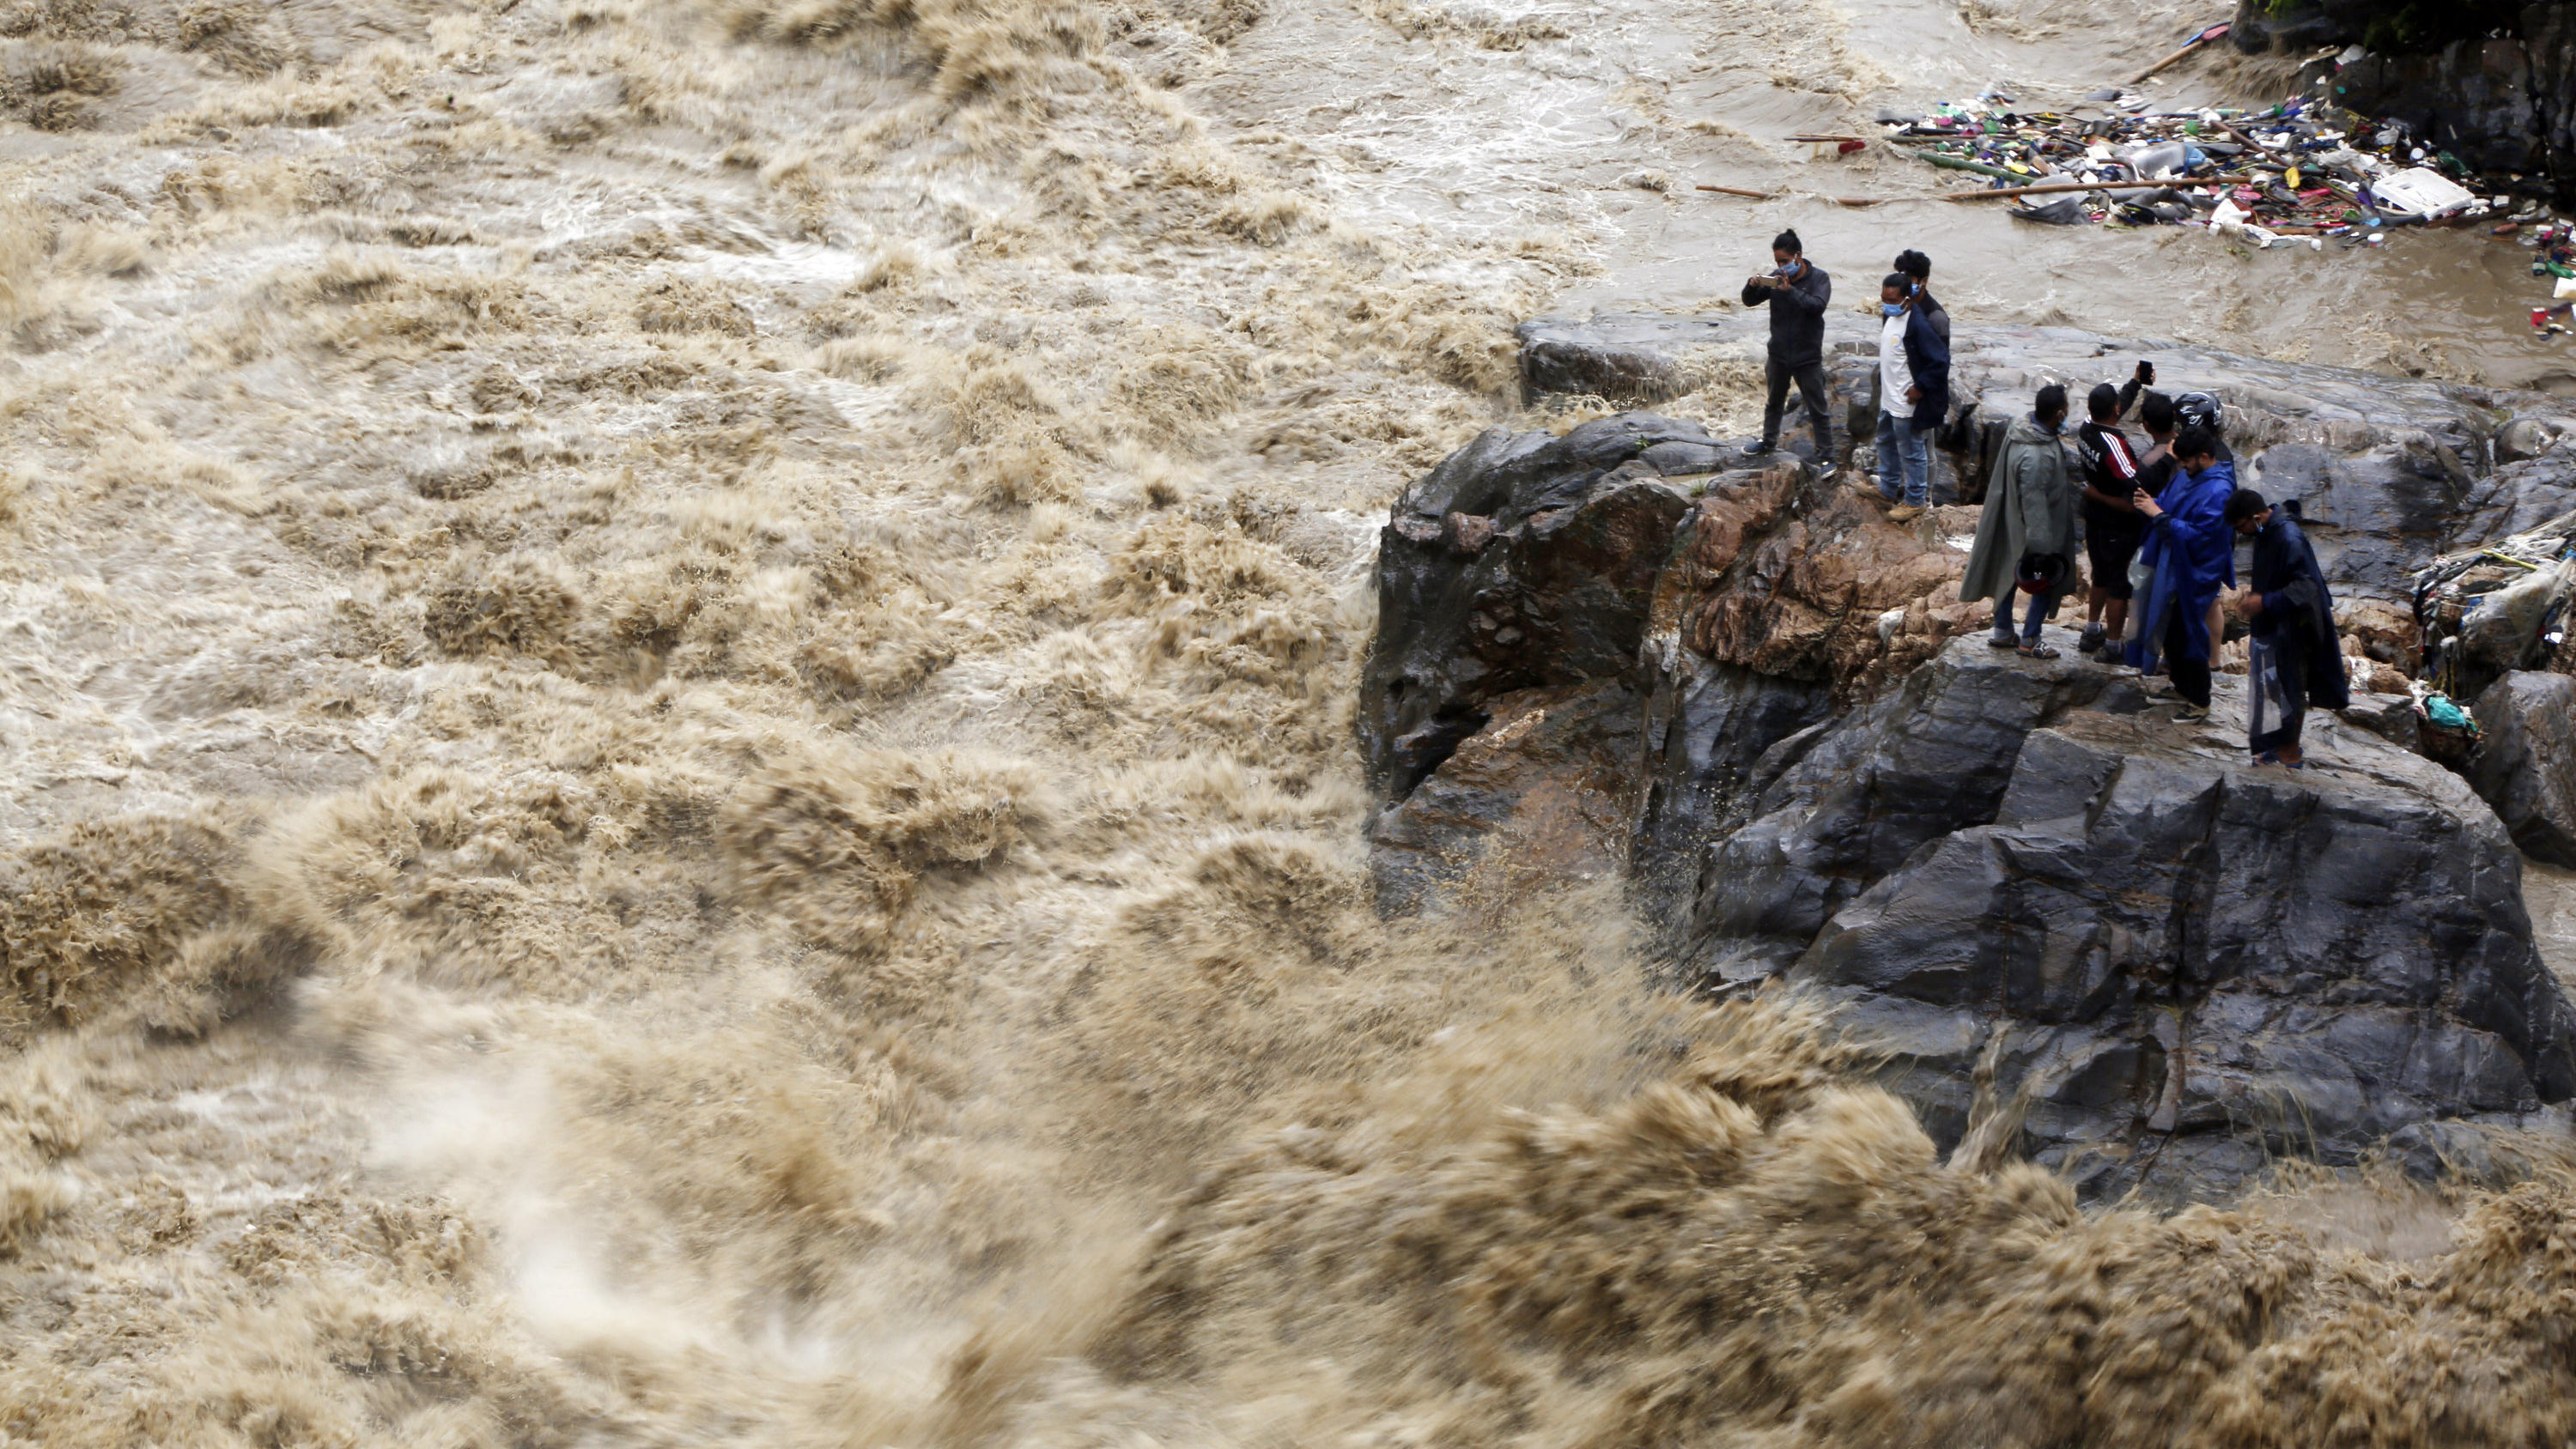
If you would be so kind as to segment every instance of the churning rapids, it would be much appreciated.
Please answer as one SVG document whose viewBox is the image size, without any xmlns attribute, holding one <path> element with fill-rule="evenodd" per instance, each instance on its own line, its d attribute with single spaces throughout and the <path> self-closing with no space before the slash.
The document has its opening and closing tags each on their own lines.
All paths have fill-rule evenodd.
<svg viewBox="0 0 2576 1449">
<path fill-rule="evenodd" d="M 2560 1443 L 2576 1432 L 2576 1184 L 2546 1175 L 2494 1194 L 2298 1178 L 2231 1211 L 2088 1211 L 2034 1169 L 1957 1172 L 1794 1004 L 1705 1009 L 1655 993 L 1604 888 L 1386 924 L 1367 905 L 1351 712 L 1375 529 L 1394 490 L 1513 405 L 1512 323 L 1544 305 L 1697 303 L 1730 290 L 1785 221 L 1847 279 L 1924 244 L 1959 317 L 2158 329 L 2313 360 L 2548 382 L 2552 355 L 2510 332 L 2518 251 L 2415 237 L 2381 255 L 2240 257 L 2193 234 L 2022 233 L 1892 159 L 1813 164 L 1778 136 L 2001 82 L 2071 96 L 2162 51 L 2196 11 L 2080 0 L 1471 4 L 1384 0 L 0 0 L 0 1301 L 0 1443 L 58 1446 L 1472 1446 Z M 1874 211 L 1705 197 L 1692 179 L 1897 197 Z M 1740 429 L 1747 397 L 1722 385 L 1675 406 Z M 2170 92 L 2272 81 L 2204 72 Z"/>
</svg>

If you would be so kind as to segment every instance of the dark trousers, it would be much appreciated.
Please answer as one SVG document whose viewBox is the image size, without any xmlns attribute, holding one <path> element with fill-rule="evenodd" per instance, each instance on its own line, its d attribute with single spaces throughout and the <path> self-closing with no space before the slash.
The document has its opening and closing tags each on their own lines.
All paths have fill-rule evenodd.
<svg viewBox="0 0 2576 1449">
<path fill-rule="evenodd" d="M 2192 660 L 2185 657 L 2188 642 L 2186 625 L 2187 601 L 2178 598 L 2171 607 L 2162 648 L 2162 657 L 2166 672 L 2180 695 L 2194 706 L 2206 709 L 2211 701 L 2211 665 L 2206 659 Z"/>
<path fill-rule="evenodd" d="M 1766 359 L 1767 396 L 1763 424 L 1763 442 L 1776 444 L 1780 436 L 1786 400 L 1791 384 L 1795 383 L 1813 429 L 1820 462 L 1830 458 L 1832 437 L 1830 405 L 1827 384 L 1820 360 L 1789 368 L 1776 360 Z"/>
<path fill-rule="evenodd" d="M 2252 753 L 2261 754 L 2300 749 L 2308 696 L 2305 681 L 2304 655 L 2295 644 L 2284 644 L 2276 637 L 2269 652 L 2273 666 L 2278 672 L 2283 695 L 2282 714 L 2275 728 L 2249 736 Z M 2249 673 L 2249 691 L 2259 684 Z"/>
</svg>

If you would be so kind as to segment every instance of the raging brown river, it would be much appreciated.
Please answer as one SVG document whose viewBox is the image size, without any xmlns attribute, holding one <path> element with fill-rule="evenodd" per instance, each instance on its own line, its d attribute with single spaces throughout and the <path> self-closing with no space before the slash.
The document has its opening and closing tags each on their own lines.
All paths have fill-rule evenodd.
<svg viewBox="0 0 2576 1449">
<path fill-rule="evenodd" d="M 0 1414 L 5 1446 L 851 1446 L 855 1449 L 1643 1449 L 1647 1446 L 2557 1444 L 2576 1432 L 2576 1178 L 2484 1190 L 2293 1170 L 2229 1210 L 2090 1206 L 2029 1165 L 1950 1166 L 1826 1023 L 1786 997 L 1711 1007 L 1659 990 L 1616 890 L 1596 882 L 1392 922 L 1370 908 L 1352 711 L 1378 526 L 1405 481 L 1519 407 L 1512 324 L 1543 309 L 1715 307 L 1792 224 L 1856 300 L 1901 246 L 1927 249 L 1953 316 L 2171 336 L 2285 358 L 2537 386 L 2576 375 L 2525 323 L 2528 253 L 2472 232 L 2415 233 L 2377 250 L 2246 254 L 2195 230 L 2041 229 L 1937 198 L 1958 180 L 1876 150 L 1841 161 L 1782 138 L 1997 86 L 2035 105 L 2074 99 L 2166 52 L 2200 11 L 2087 1 L 1441 0 L 5 0 L 0 7 Z M 2285 75 L 2209 58 L 2150 88 L 2159 98 L 2275 99 Z M 1674 407 L 1740 433 L 1759 406 L 1736 378 Z M 2533 877 L 2542 932 L 2572 939 L 2562 878 Z"/>
</svg>

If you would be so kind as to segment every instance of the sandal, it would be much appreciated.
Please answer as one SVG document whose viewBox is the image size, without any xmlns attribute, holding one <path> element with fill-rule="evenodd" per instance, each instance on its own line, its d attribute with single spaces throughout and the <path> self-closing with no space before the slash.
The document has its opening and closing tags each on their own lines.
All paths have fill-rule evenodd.
<svg viewBox="0 0 2576 1449">
<path fill-rule="evenodd" d="M 2020 646 L 2017 651 L 2021 657 L 2039 660 L 2053 660 L 2060 657 L 2060 652 L 2055 647 L 2043 644 L 2032 646 Z"/>
</svg>

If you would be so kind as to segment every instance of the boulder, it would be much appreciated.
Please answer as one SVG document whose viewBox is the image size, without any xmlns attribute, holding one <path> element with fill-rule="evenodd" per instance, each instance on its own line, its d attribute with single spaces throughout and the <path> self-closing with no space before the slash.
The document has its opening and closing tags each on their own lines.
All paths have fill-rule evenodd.
<svg viewBox="0 0 2576 1449">
<path fill-rule="evenodd" d="M 2030 661 L 1970 638 L 1954 642 L 1895 688 L 1801 746 L 1799 759 L 1757 762 L 1760 790 L 1747 825 L 1709 843 L 1691 913 L 1691 966 L 1715 986 L 1775 976 L 1800 956 L 1841 907 L 1924 845 L 1956 830 L 1993 821 L 2027 735 L 2078 708 L 2143 709 L 2147 701 L 2136 685 L 2066 652 L 2056 661 Z"/>
<path fill-rule="evenodd" d="M 2478 697 L 2472 711 L 2481 731 L 2481 742 L 2465 768 L 2468 781 L 2494 809 L 2521 849 L 2535 858 L 2561 866 L 2576 867 L 2576 676 L 2518 670 L 2505 675 Z"/>
<path fill-rule="evenodd" d="M 1489 721 L 1402 800 L 1381 813 L 1370 830 L 1370 865 L 1378 910 L 1391 916 L 1460 904 L 1481 866 L 1490 867 L 1483 884 L 1498 897 L 1536 884 L 1615 876 L 1625 863 L 1628 825 L 1634 809 L 1639 701 L 1623 683 L 1605 679 L 1584 685 L 1512 692 L 1491 701 Z"/>
<path fill-rule="evenodd" d="M 1582 424 L 1563 436 L 1490 429 L 1404 491 L 1382 536 L 1378 567 L 1379 627 L 1363 672 L 1360 733 L 1371 777 L 1384 801 L 1400 800 L 1461 741 L 1485 725 L 1491 701 L 1507 693 L 1625 675 L 1635 668 L 1656 580 L 1702 473 L 1743 460 L 1741 448 L 1722 448 L 1697 425 L 1631 412 Z M 1693 483 L 1672 483 L 1653 459 L 1659 459 Z"/>
<path fill-rule="evenodd" d="M 2079 666 L 2030 664 L 1961 640 L 1878 709 L 1848 717 L 1764 795 L 1764 814 L 1712 850 L 1697 921 L 1722 982 L 1752 979 L 1747 963 L 1776 965 L 1789 982 L 1847 1006 L 1850 1023 L 1890 1050 L 1888 1075 L 1944 1143 L 1966 1134 L 1981 1059 L 2020 1115 L 2023 1149 L 2095 1195 L 2140 1190 L 2164 1200 L 2219 1198 L 2284 1152 L 2349 1163 L 2393 1135 L 2456 1119 L 2516 1126 L 2576 1093 L 2576 1013 L 2539 957 L 2519 893 L 2520 861 L 2496 819 L 2450 774 L 2379 737 L 2312 716 L 2309 771 L 2251 768 L 2233 731 L 2180 727 L 2123 682 Z M 2223 680 L 2220 716 L 2238 715 L 2235 680 Z"/>
<path fill-rule="evenodd" d="M 1689 360 L 1695 349 L 1722 340 L 1716 328 L 1697 319 L 1646 316 L 1633 318 L 1601 318 L 1578 324 L 1541 319 L 1518 328 L 1522 377 L 1527 392 L 1591 395 L 1624 405 L 1648 405 L 1685 394 L 1701 383 Z"/>
</svg>

